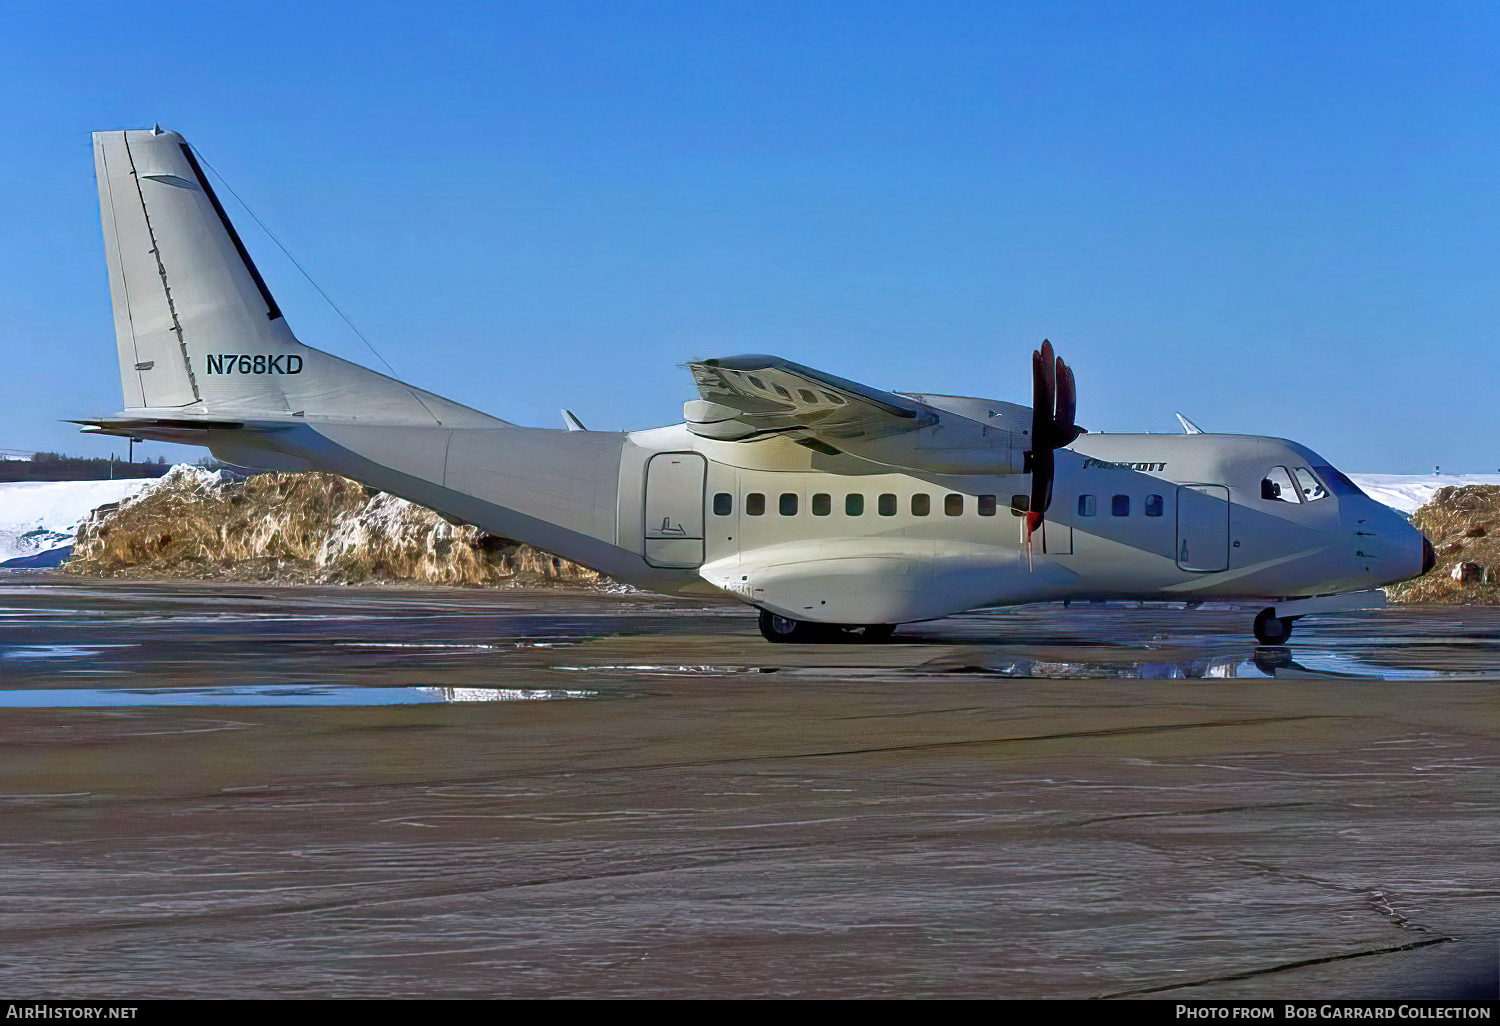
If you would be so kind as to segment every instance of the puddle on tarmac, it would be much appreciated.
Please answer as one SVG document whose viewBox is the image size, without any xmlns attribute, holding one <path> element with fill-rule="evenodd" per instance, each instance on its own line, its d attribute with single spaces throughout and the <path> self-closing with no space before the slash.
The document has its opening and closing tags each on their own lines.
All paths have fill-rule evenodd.
<svg viewBox="0 0 1500 1026">
<path fill-rule="evenodd" d="M 581 690 L 456 687 L 360 687 L 329 685 L 273 685 L 146 689 L 0 689 L 0 708 L 83 708 L 215 706 L 367 706 L 492 702 L 547 701 L 597 697 L 597 691 Z"/>
</svg>

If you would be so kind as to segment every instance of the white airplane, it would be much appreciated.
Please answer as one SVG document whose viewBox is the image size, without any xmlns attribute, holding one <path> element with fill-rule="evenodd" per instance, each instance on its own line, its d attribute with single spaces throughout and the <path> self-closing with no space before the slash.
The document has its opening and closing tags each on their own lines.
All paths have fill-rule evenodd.
<svg viewBox="0 0 1500 1026">
<path fill-rule="evenodd" d="M 296 339 L 182 136 L 160 130 L 96 133 L 95 156 L 124 397 L 123 412 L 78 422 L 91 431 L 207 446 L 220 460 L 248 467 L 336 472 L 655 592 L 731 595 L 760 610 L 760 630 L 770 641 L 821 641 L 852 631 L 877 640 L 899 625 L 989 606 L 1057 600 L 1226 600 L 1259 609 L 1253 632 L 1263 644 L 1283 643 L 1299 615 L 1372 605 L 1370 589 L 1425 573 L 1436 562 L 1431 544 L 1398 513 L 1370 499 L 1324 459 L 1300 444 L 1276 438 L 1214 434 L 1088 434 L 1074 424 L 1074 376 L 1045 342 L 1033 358 L 1033 408 L 988 399 L 886 392 L 768 355 L 705 359 L 690 364 L 700 397 L 687 402 L 682 425 L 630 432 L 589 431 L 571 414 L 557 430 L 519 427 L 304 345 Z"/>
</svg>

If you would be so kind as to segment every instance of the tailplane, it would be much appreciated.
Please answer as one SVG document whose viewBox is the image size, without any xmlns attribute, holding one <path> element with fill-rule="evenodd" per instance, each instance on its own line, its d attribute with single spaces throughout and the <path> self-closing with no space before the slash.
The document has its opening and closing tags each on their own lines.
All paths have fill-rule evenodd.
<svg viewBox="0 0 1500 1026">
<path fill-rule="evenodd" d="M 196 156 L 180 135 L 160 130 L 95 133 L 95 157 L 126 415 L 184 421 L 304 418 L 309 421 L 448 427 L 503 427 L 507 423 L 303 344 L 296 339 L 210 185 Z"/>
</svg>

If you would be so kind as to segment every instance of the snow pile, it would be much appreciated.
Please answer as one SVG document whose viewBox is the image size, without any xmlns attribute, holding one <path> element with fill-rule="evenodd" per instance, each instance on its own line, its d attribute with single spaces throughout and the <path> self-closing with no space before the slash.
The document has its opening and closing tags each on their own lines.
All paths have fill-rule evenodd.
<svg viewBox="0 0 1500 1026">
<path fill-rule="evenodd" d="M 96 481 L 22 482 L 0 482 L 0 567 L 49 567 L 59 565 L 71 552 L 78 527 L 96 508 L 126 500 L 157 485 L 158 480 L 148 478 Z"/>
<path fill-rule="evenodd" d="M 430 510 L 335 475 L 319 473 L 269 473 L 238 480 L 192 467 L 178 466 L 140 497 L 100 511 L 80 526 L 74 556 L 64 568 L 71 572 L 105 576 L 236 579 L 293 583 L 349 583 L 395 581 L 468 585 L 531 584 L 551 582 L 605 583 L 594 571 L 466 525 L 454 525 Z"/>
<path fill-rule="evenodd" d="M 1500 487 L 1491 484 L 1443 488 L 1413 516 L 1413 522 L 1432 542 L 1438 559 L 1434 570 L 1423 576 L 1386 589 L 1389 601 L 1458 604 L 1495 604 L 1500 601 Z"/>
<path fill-rule="evenodd" d="M 1483 485 L 1500 485 L 1500 475 L 1406 475 L 1350 474 L 1350 478 L 1369 496 L 1408 515 L 1413 514 L 1433 500 L 1439 489 L 1446 487 L 1461 487 Z"/>
<path fill-rule="evenodd" d="M 176 464 L 158 480 L 161 486 L 174 489 L 191 492 L 206 493 L 212 489 L 231 483 L 234 479 L 223 471 L 212 471 L 199 466 L 187 464 Z"/>
</svg>

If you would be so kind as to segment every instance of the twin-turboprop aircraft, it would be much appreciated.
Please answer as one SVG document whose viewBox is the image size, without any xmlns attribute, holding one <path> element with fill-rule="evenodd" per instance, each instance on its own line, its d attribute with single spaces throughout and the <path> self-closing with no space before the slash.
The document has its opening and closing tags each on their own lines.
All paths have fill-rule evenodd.
<svg viewBox="0 0 1500 1026">
<path fill-rule="evenodd" d="M 1033 359 L 1033 407 L 986 399 L 883 391 L 767 355 L 706 359 L 690 364 L 699 393 L 676 426 L 621 433 L 519 427 L 298 343 L 183 137 L 155 129 L 95 134 L 95 155 L 125 406 L 120 414 L 79 422 L 97 432 L 207 446 L 221 460 L 255 468 L 334 471 L 655 592 L 732 595 L 760 610 L 760 630 L 771 641 L 822 641 L 850 632 L 883 639 L 898 625 L 989 606 L 1070 599 L 1229 601 L 1257 609 L 1253 633 L 1263 643 L 1282 643 L 1302 614 L 1369 606 L 1369 590 L 1423 573 L 1435 562 L 1430 544 L 1398 514 L 1369 498 L 1313 451 L 1290 441 L 1248 435 L 1088 434 L 1076 425 L 1073 375 L 1045 341 Z"/>
</svg>

